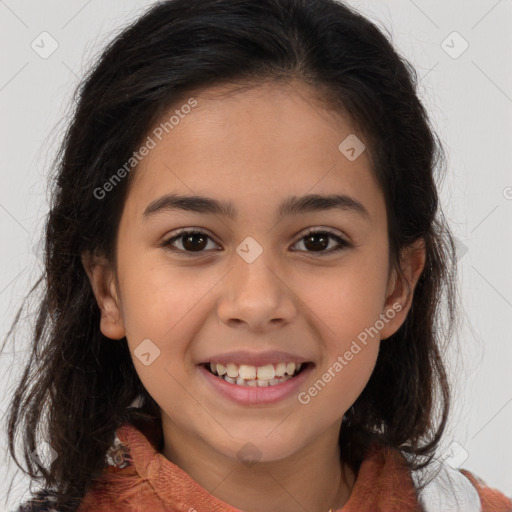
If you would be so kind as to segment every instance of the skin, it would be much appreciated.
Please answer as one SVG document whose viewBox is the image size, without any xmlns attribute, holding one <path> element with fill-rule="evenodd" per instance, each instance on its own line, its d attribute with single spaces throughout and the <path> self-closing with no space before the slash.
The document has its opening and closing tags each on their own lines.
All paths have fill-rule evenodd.
<svg viewBox="0 0 512 512">
<path fill-rule="evenodd" d="M 306 85 L 300 83 L 280 84 L 273 83 L 225 95 L 226 87 L 211 88 L 194 95 L 199 104 L 140 162 L 123 210 L 118 233 L 117 276 L 104 258 L 82 257 L 101 312 L 101 332 L 116 340 L 126 336 L 131 352 L 147 337 L 160 348 L 161 354 L 149 367 L 132 357 L 142 383 L 161 408 L 164 439 L 163 455 L 186 471 L 196 482 L 227 503 L 248 512 L 297 511 L 325 512 L 331 507 L 340 509 L 349 498 L 356 477 L 339 454 L 338 437 L 343 415 L 362 392 L 374 368 L 380 342 L 393 334 L 403 323 L 411 306 L 414 287 L 424 267 L 425 251 L 421 242 L 404 253 L 402 275 L 389 270 L 386 209 L 383 195 L 372 174 L 367 150 L 352 162 L 339 152 L 338 146 L 349 134 L 356 133 L 346 118 L 323 111 Z M 397 302 L 402 308 L 358 354 L 306 406 L 298 402 L 296 395 L 271 405 L 241 406 L 224 398 L 208 387 L 195 366 L 208 356 L 238 349 L 282 349 L 314 361 L 315 367 L 302 392 L 318 380 L 364 329 L 371 326 Z M 203 195 L 234 202 L 240 213 L 236 220 L 190 212 L 164 212 L 144 221 L 141 214 L 151 201 L 169 192 Z M 294 215 L 275 222 L 275 209 L 288 195 L 327 194 L 345 193 L 361 202 L 369 212 L 369 220 L 351 211 L 330 210 Z M 193 257 L 176 254 L 158 244 L 174 236 L 179 228 L 199 228 L 211 237 L 202 253 L 189 251 Z M 304 245 L 308 228 L 328 229 L 354 245 L 328 255 L 328 251 L 339 244 L 332 239 L 323 251 Z M 249 235 L 263 247 L 263 253 L 250 265 L 236 253 L 236 248 Z M 261 459 L 250 467 L 236 456 L 249 441 L 257 447 Z M 182 237 L 173 243 L 175 248 L 184 250 Z"/>
</svg>

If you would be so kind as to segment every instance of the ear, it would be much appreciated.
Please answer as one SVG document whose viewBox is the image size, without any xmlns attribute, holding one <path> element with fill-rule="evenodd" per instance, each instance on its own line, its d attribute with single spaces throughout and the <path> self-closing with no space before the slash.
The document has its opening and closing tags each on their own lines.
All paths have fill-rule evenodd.
<svg viewBox="0 0 512 512">
<path fill-rule="evenodd" d="M 381 340 L 388 338 L 398 330 L 405 320 L 413 302 L 414 290 L 425 265 L 426 255 L 425 243 L 423 238 L 422 237 L 403 250 L 400 259 L 401 273 L 394 269 L 388 281 L 385 304 L 382 313 L 388 320 L 381 331 Z M 392 318 L 391 312 L 396 312 Z"/>
<path fill-rule="evenodd" d="M 126 333 L 122 319 L 122 310 L 114 277 L 114 273 L 109 263 L 105 257 L 93 256 L 88 252 L 84 252 L 81 257 L 83 265 L 88 277 L 101 313 L 100 328 L 101 332 L 107 337 L 113 339 L 120 339 L 124 337 Z"/>
</svg>

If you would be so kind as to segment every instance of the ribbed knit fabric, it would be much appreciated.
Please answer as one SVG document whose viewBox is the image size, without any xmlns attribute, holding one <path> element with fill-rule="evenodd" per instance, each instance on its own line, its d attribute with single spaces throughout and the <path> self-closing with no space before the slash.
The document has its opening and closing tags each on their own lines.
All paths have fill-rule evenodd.
<svg viewBox="0 0 512 512">
<path fill-rule="evenodd" d="M 239 512 L 239 510 L 215 497 L 191 478 L 186 472 L 163 456 L 159 451 L 161 440 L 161 431 L 158 426 L 144 428 L 144 432 L 132 425 L 125 424 L 116 431 L 117 442 L 109 454 L 110 465 L 105 468 L 104 472 L 84 498 L 78 512 Z M 395 450 L 374 446 L 362 463 L 348 502 L 337 512 L 420 512 L 415 488 L 404 458 L 401 453 Z M 482 504 L 482 512 L 512 512 L 512 502 L 498 491 L 491 489 L 467 471 L 463 471 L 478 491 Z"/>
</svg>

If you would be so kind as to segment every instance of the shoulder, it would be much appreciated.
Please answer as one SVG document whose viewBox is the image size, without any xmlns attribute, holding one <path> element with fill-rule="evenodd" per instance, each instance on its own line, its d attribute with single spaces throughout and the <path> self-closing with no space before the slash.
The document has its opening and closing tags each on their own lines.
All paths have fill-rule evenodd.
<svg viewBox="0 0 512 512">
<path fill-rule="evenodd" d="M 483 512 L 512 512 L 512 497 L 507 497 L 498 490 L 487 486 L 485 482 L 477 476 L 464 469 L 459 470 L 471 483 L 478 493 L 481 503 Z"/>
<path fill-rule="evenodd" d="M 61 512 L 55 506 L 55 498 L 49 489 L 41 489 L 25 502 L 15 509 L 9 512 Z M 107 452 L 105 458 L 105 466 L 117 469 L 122 469 L 131 465 L 131 461 L 128 448 L 119 438 L 116 431 L 113 442 Z"/>
<path fill-rule="evenodd" d="M 425 512 L 437 512 L 441 510 L 449 510 L 455 512 L 512 512 L 512 501 L 498 490 L 488 487 L 485 482 L 467 470 L 455 468 L 445 461 L 435 461 L 427 467 L 417 471 L 412 472 L 413 481 L 418 490 L 418 499 Z"/>
</svg>

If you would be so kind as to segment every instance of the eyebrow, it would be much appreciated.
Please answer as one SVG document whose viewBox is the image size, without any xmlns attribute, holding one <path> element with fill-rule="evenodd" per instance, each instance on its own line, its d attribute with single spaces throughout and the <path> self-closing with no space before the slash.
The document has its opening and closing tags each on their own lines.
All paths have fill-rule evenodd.
<svg viewBox="0 0 512 512">
<path fill-rule="evenodd" d="M 143 212 L 142 219 L 146 220 L 160 213 L 176 211 L 185 211 L 206 214 L 212 214 L 226 217 L 232 220 L 237 219 L 238 211 L 233 202 L 220 200 L 198 195 L 188 195 L 166 194 L 150 203 Z M 302 196 L 290 196 L 281 203 L 277 211 L 277 219 L 281 219 L 286 216 L 336 209 L 355 213 L 367 220 L 371 217 L 363 204 L 354 198 L 344 194 L 321 195 L 316 193 Z"/>
</svg>

